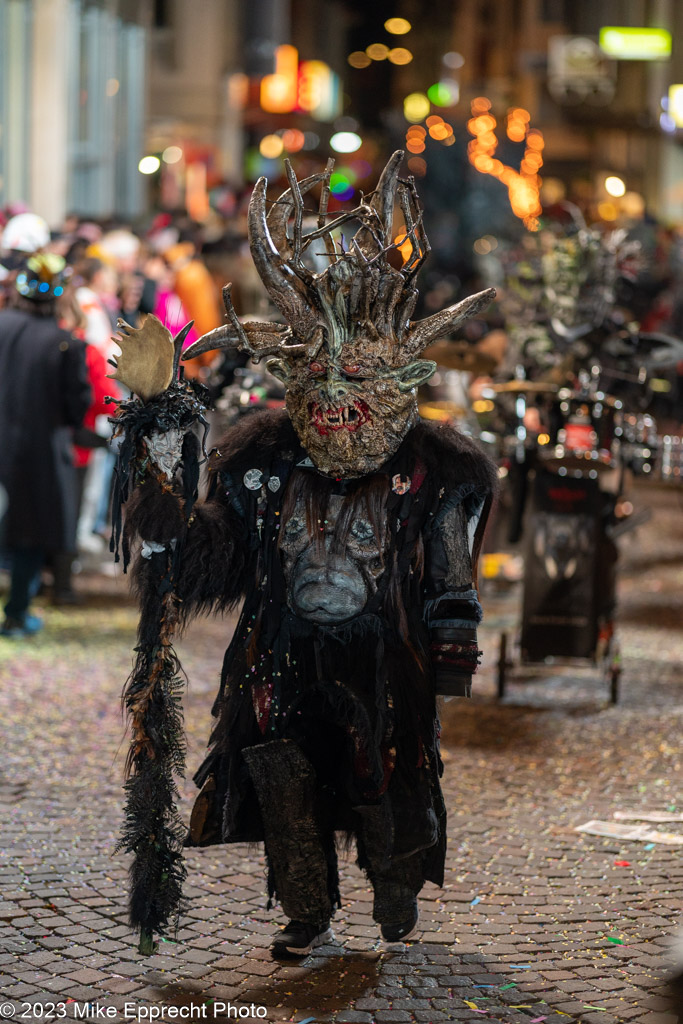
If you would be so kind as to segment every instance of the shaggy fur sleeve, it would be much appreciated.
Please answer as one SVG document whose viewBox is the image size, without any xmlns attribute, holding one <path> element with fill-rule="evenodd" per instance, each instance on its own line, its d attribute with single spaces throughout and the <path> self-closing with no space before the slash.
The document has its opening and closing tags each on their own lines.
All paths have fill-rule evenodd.
<svg viewBox="0 0 683 1024">
<path fill-rule="evenodd" d="M 177 554 L 174 584 L 180 603 L 180 617 L 183 624 L 200 612 L 229 609 L 240 599 L 244 590 L 248 557 L 248 546 L 244 522 L 234 511 L 227 500 L 223 500 L 215 491 L 212 497 L 195 505 L 188 523 L 185 522 L 182 500 L 172 491 L 163 489 L 156 481 L 148 481 L 136 490 L 128 505 L 126 516 L 125 535 L 127 543 L 141 542 L 141 550 L 136 559 L 133 570 L 134 588 L 140 600 L 144 601 L 150 587 L 158 588 L 158 582 L 150 549 L 170 546 Z"/>
</svg>

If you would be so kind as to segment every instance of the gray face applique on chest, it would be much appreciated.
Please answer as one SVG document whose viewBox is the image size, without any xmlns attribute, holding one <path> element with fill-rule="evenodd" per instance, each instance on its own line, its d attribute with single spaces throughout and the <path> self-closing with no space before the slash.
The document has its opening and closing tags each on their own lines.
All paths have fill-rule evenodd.
<svg viewBox="0 0 683 1024">
<path fill-rule="evenodd" d="M 361 613 L 377 590 L 379 580 L 384 570 L 388 535 L 384 526 L 378 539 L 363 510 L 351 520 L 345 540 L 340 534 L 343 497 L 331 495 L 325 522 L 320 524 L 322 538 L 312 540 L 307 529 L 304 502 L 298 501 L 293 513 L 283 525 L 280 547 L 286 581 L 289 607 L 300 617 L 319 624 L 341 624 Z"/>
</svg>

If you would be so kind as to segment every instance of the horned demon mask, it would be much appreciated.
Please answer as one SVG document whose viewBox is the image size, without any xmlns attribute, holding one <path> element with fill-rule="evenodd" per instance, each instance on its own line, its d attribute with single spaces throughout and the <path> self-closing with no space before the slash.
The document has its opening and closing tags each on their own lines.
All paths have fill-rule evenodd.
<svg viewBox="0 0 683 1024">
<path fill-rule="evenodd" d="M 363 199 L 358 207 L 328 220 L 327 211 L 332 160 L 324 172 L 297 181 L 290 165 L 286 164 L 289 187 L 267 210 L 265 177 L 256 182 L 249 206 L 249 238 L 253 262 L 272 300 L 286 324 L 239 322 L 231 302 L 229 285 L 223 290 L 228 323 L 205 335 L 185 352 L 186 359 L 216 348 L 235 348 L 249 352 L 254 361 L 266 360 L 267 368 L 286 385 L 286 407 L 299 438 L 317 469 L 326 475 L 350 479 L 375 471 L 395 452 L 417 418 L 417 387 L 432 376 L 437 364 L 418 358 L 426 346 L 436 337 L 483 309 L 496 294 L 491 288 L 417 323 L 410 320 L 418 295 L 414 280 L 430 249 L 423 227 L 414 180 L 398 178 L 403 151 L 396 151 L 388 162 L 372 195 Z M 317 228 L 304 233 L 304 195 L 321 185 Z M 313 273 L 303 261 L 304 254 L 314 242 L 323 249 L 330 263 L 321 273 Z M 406 240 L 410 241 L 410 255 L 399 270 L 393 267 L 397 245 Z M 347 248 L 337 240 L 340 226 L 348 222 L 359 224 Z M 404 228 L 398 244 L 393 240 L 394 204 L 398 203 Z"/>
</svg>

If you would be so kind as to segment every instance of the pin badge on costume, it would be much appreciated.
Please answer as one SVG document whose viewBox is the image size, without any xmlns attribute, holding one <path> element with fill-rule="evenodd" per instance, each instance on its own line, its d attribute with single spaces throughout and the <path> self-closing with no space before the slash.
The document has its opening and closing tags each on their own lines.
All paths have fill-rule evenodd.
<svg viewBox="0 0 683 1024">
<path fill-rule="evenodd" d="M 410 476 L 404 476 L 400 474 L 396 474 L 392 479 L 392 491 L 399 495 L 404 495 L 409 491 L 412 483 Z"/>
<path fill-rule="evenodd" d="M 246 488 L 250 490 L 258 490 L 262 486 L 263 478 L 262 471 L 256 468 L 253 468 L 246 471 L 243 478 L 243 482 Z"/>
</svg>

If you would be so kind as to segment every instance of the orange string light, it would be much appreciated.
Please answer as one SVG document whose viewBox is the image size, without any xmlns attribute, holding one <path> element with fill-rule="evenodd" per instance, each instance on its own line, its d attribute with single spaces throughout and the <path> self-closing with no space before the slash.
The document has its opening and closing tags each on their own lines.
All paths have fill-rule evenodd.
<svg viewBox="0 0 683 1024">
<path fill-rule="evenodd" d="M 474 137 L 468 144 L 468 157 L 471 164 L 480 172 L 494 176 L 506 185 L 513 214 L 522 220 L 528 230 L 537 231 L 539 227 L 538 217 L 541 213 L 540 195 L 541 181 L 538 172 L 543 164 L 542 151 L 545 145 L 542 133 L 537 129 L 530 129 L 530 113 L 522 108 L 513 108 L 508 113 L 506 132 L 511 141 L 525 141 L 525 151 L 518 171 L 493 158 L 499 141 L 494 131 L 497 121 L 490 113 L 491 103 L 486 97 L 476 97 L 471 104 L 472 117 L 467 123 L 467 128 Z"/>
</svg>

